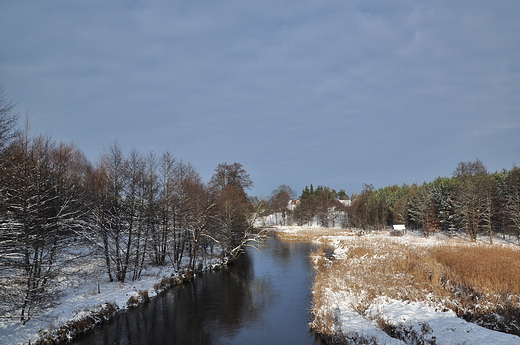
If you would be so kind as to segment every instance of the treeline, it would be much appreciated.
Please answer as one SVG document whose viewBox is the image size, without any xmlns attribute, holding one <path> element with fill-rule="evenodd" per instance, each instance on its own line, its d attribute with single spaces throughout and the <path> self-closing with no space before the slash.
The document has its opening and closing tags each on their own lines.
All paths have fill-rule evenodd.
<svg viewBox="0 0 520 345">
<path fill-rule="evenodd" d="M 491 174 L 481 161 L 477 159 L 474 161 L 460 162 L 451 177 L 440 177 L 429 183 L 406 185 L 395 185 L 377 189 L 372 184 L 364 184 L 361 193 L 347 197 L 343 190 L 337 193 L 329 188 L 321 186 L 315 189 L 306 187 L 292 208 L 287 206 L 296 194 L 287 186 L 281 186 L 273 192 L 268 201 L 271 212 L 283 213 L 283 222 L 300 225 L 315 222 L 323 226 L 333 226 L 337 225 L 366 230 L 376 230 L 388 228 L 395 224 L 403 224 L 412 229 L 423 229 L 425 236 L 436 231 L 464 231 L 473 241 L 480 235 L 488 235 L 491 242 L 495 232 L 516 236 L 520 244 L 520 168 L 516 167 Z M 349 199 L 349 203 L 340 202 L 341 199 Z M 339 220 L 339 224 L 333 221 Z"/>
<path fill-rule="evenodd" d="M 56 286 L 64 282 L 77 260 L 88 260 L 93 254 L 103 259 L 105 272 L 111 281 L 122 282 L 139 279 L 146 264 L 171 265 L 180 269 L 196 270 L 209 254 L 220 255 L 223 261 L 232 260 L 238 256 L 243 245 L 252 236 L 252 222 L 253 206 L 245 191 L 252 186 L 252 181 L 240 163 L 219 164 L 209 182 L 205 183 L 192 165 L 176 159 L 168 152 L 158 156 L 154 153 L 142 154 L 135 150 L 125 155 L 118 144 L 113 144 L 94 165 L 74 145 L 55 142 L 47 135 L 30 135 L 27 124 L 22 130 L 16 126 L 17 115 L 14 111 L 14 105 L 0 94 L 0 254 L 0 297 L 3 314 L 19 313 L 20 320 L 26 322 L 36 309 L 47 307 L 56 300 Z"/>
<path fill-rule="evenodd" d="M 461 162 L 457 165 L 452 177 L 440 177 L 429 183 L 387 187 L 375 190 L 372 185 L 364 185 L 363 191 L 354 197 L 351 205 L 348 210 L 352 226 L 368 229 L 376 229 L 395 224 L 404 224 L 409 227 L 422 229 L 427 237 L 432 231 L 464 231 L 474 242 L 480 234 L 488 235 L 491 243 L 494 231 L 517 236 L 520 241 L 520 168 L 515 167 L 511 169 L 493 173 L 489 173 L 482 162 L 477 159 L 475 161 Z"/>
<path fill-rule="evenodd" d="M 296 195 L 292 188 L 286 185 L 282 185 L 273 191 L 266 202 L 266 206 L 267 212 L 275 215 L 280 214 L 280 219 L 275 223 L 283 225 L 295 224 L 301 226 L 316 223 L 324 227 L 335 226 L 339 225 L 343 227 L 348 227 L 348 219 L 346 209 L 348 196 L 344 190 L 337 191 L 321 185 L 316 188 L 311 185 L 305 187 L 298 199 L 294 199 Z"/>
</svg>

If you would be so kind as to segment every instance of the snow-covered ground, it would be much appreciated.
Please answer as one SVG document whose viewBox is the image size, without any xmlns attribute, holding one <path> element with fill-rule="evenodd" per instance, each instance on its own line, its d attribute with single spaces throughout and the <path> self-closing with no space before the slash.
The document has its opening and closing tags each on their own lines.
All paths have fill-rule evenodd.
<svg viewBox="0 0 520 345">
<path fill-rule="evenodd" d="M 426 303 L 403 301 L 381 298 L 376 300 L 367 310 L 365 315 L 378 316 L 384 319 L 389 324 L 403 328 L 409 336 L 408 341 L 399 340 L 388 335 L 370 318 L 363 316 L 351 309 L 351 302 L 350 298 L 339 293 L 332 293 L 329 298 L 335 318 L 337 328 L 334 330 L 346 335 L 356 334 L 365 339 L 373 339 L 379 344 L 469 344 L 484 344 L 488 345 L 495 344 L 520 344 L 520 337 L 486 329 L 457 317 L 453 311 L 445 311 L 434 308 Z"/>
<path fill-rule="evenodd" d="M 334 322 L 332 331 L 351 339 L 363 338 L 371 344 L 489 344 L 520 344 L 520 337 L 486 329 L 457 317 L 454 312 L 432 301 L 414 302 L 381 297 L 377 298 L 361 313 L 352 307 L 357 301 L 358 296 L 353 295 L 347 290 L 332 290 L 322 291 L 327 301 L 322 312 L 333 315 Z M 173 268 L 149 266 L 139 281 L 130 281 L 124 284 L 109 281 L 99 268 L 102 263 L 93 260 L 80 269 L 87 273 L 75 277 L 73 281 L 67 282 L 68 286 L 58 306 L 32 319 L 24 325 L 14 319 L 0 319 L 0 344 L 24 344 L 33 343 L 38 337 L 38 330 L 57 327 L 68 320 L 80 317 L 87 311 L 106 302 L 113 302 L 121 309 L 125 309 L 127 300 L 141 291 L 147 291 L 151 298 L 157 293 L 153 286 L 165 277 L 169 277 L 178 273 Z M 344 232 L 333 229 L 325 229 L 317 227 L 277 227 L 278 231 L 293 234 L 315 234 L 316 241 L 333 246 L 335 259 L 340 259 L 349 252 L 348 241 L 358 236 L 346 236 Z M 401 237 L 386 236 L 385 240 L 420 246 L 434 246 L 446 241 L 446 237 L 440 234 L 425 238 L 413 232 Z M 411 340 L 405 341 L 393 338 L 381 329 L 381 323 L 405 330 L 400 334 L 408 334 Z M 383 237 L 369 234 L 362 237 L 368 240 L 380 241 Z M 508 241 L 502 241 L 502 245 L 508 245 Z M 500 243 L 500 239 L 496 238 L 494 243 Z M 413 342 L 414 337 L 421 340 Z M 482 241 L 488 240 L 483 236 Z"/>
<path fill-rule="evenodd" d="M 126 303 L 131 296 L 137 296 L 139 291 L 148 291 L 149 297 L 153 297 L 158 293 L 153 287 L 164 278 L 179 275 L 177 271 L 170 267 L 158 267 L 150 266 L 146 268 L 140 280 L 121 283 L 109 281 L 105 272 L 100 268 L 103 263 L 93 260 L 76 269 L 86 272 L 78 276 L 72 276 L 73 280 L 66 282 L 67 286 L 62 297 L 56 307 L 36 316 L 23 325 L 16 319 L 0 319 L 0 344 L 8 344 L 12 345 L 34 343 L 38 336 L 38 331 L 57 327 L 69 320 L 77 319 L 83 316 L 91 309 L 99 306 L 106 302 L 115 303 L 119 309 L 123 310 L 127 308 Z M 216 259 L 212 262 L 205 263 L 207 267 L 218 263 Z"/>
<path fill-rule="evenodd" d="M 398 300 L 379 296 L 359 310 L 355 307 L 359 302 L 360 296 L 347 287 L 339 288 L 327 288 L 320 292 L 321 300 L 327 301 L 314 312 L 323 315 L 331 315 L 332 322 L 329 331 L 333 334 L 341 334 L 353 344 L 357 343 L 370 344 L 520 344 L 520 337 L 487 329 L 461 319 L 452 311 L 437 302 L 429 301 L 426 295 L 424 301 L 413 301 Z M 345 258 L 351 247 L 361 237 L 355 236 L 349 236 L 344 232 L 328 228 L 288 226 L 276 228 L 280 231 L 293 237 L 298 235 L 316 242 L 334 247 L 334 259 L 340 259 Z M 400 237 L 391 236 L 384 234 L 362 236 L 363 240 L 378 242 L 386 241 L 403 243 L 407 245 L 422 246 L 431 246 L 438 245 L 447 241 L 463 241 L 463 239 L 450 238 L 441 234 L 435 234 L 426 239 L 419 233 L 412 232 Z M 391 337 L 388 333 L 388 329 L 401 329 L 399 337 Z M 508 241 L 502 240 L 501 245 L 509 245 Z M 496 238 L 493 243 L 499 243 L 502 239 Z M 388 327 L 386 333 L 382 330 L 384 326 Z M 482 241 L 489 240 L 484 237 Z"/>
</svg>

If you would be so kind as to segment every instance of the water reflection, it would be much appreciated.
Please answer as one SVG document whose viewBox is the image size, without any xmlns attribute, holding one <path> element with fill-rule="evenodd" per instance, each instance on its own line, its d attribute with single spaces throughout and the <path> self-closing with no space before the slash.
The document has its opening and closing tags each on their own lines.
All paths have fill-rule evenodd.
<svg viewBox="0 0 520 345">
<path fill-rule="evenodd" d="M 307 325 L 309 317 L 308 311 L 310 304 L 310 269 L 308 259 L 309 245 L 282 242 L 273 239 L 269 241 L 268 246 L 259 252 L 250 249 L 232 265 L 220 271 L 201 274 L 191 283 L 170 289 L 167 293 L 154 299 L 149 305 L 120 315 L 105 327 L 88 337 L 79 340 L 74 344 L 110 344 L 123 345 L 158 344 L 315 344 L 314 337 L 309 332 Z"/>
</svg>

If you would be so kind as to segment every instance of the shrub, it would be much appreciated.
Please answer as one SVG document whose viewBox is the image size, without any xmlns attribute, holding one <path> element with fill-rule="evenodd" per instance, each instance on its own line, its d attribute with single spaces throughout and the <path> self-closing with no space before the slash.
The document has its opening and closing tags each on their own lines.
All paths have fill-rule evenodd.
<svg viewBox="0 0 520 345">
<path fill-rule="evenodd" d="M 139 300 L 136 296 L 132 295 L 133 296 L 130 296 L 126 303 L 127 308 L 135 308 L 139 306 L 140 304 Z"/>
<path fill-rule="evenodd" d="M 148 303 L 150 302 L 150 298 L 149 295 L 148 290 L 140 290 L 138 293 L 139 298 L 140 302 L 144 304 L 144 303 Z"/>
<path fill-rule="evenodd" d="M 158 292 L 163 291 L 172 286 L 182 283 L 182 279 L 180 277 L 176 276 L 172 276 L 170 277 L 165 277 L 159 282 L 155 284 L 154 284 L 153 288 Z"/>
<path fill-rule="evenodd" d="M 420 322 L 419 324 L 420 330 L 413 326 L 415 325 L 407 324 L 391 324 L 379 316 L 376 320 L 379 327 L 381 329 L 391 337 L 397 339 L 401 340 L 407 344 L 414 345 L 437 345 L 436 340 L 432 330 L 430 326 L 426 323 Z"/>
<path fill-rule="evenodd" d="M 371 336 L 367 336 L 361 335 L 355 332 L 349 332 L 345 334 L 340 333 L 333 335 L 321 335 L 321 338 L 325 344 L 334 345 L 378 345 L 376 337 Z"/>
</svg>

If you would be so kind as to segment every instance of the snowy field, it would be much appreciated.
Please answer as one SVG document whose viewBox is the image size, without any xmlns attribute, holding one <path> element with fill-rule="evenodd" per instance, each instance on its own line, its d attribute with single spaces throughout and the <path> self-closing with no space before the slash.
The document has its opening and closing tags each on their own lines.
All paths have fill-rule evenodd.
<svg viewBox="0 0 520 345">
<path fill-rule="evenodd" d="M 344 284 L 343 280 L 336 285 L 333 281 L 338 278 L 329 272 L 328 281 L 318 285 L 316 281 L 313 288 L 321 291 L 313 291 L 314 298 L 319 297 L 321 302 L 313 307 L 313 313 L 320 318 L 314 328 L 328 328 L 327 333 L 339 335 L 349 344 L 520 344 L 520 337 L 513 335 L 487 329 L 462 319 L 437 300 L 425 294 L 423 301 L 388 298 L 383 295 L 372 299 L 364 299 L 364 294 L 369 294 L 369 290 L 365 292 L 363 283 L 354 277 L 350 277 L 351 287 L 342 286 L 338 289 L 338 284 Z M 355 275 L 360 266 L 369 266 L 368 260 L 377 260 L 381 266 L 390 259 L 384 256 L 368 258 L 366 254 L 358 259 L 348 258 L 348 254 L 361 242 L 378 246 L 387 243 L 397 243 L 420 251 L 422 247 L 428 248 L 434 246 L 450 243 L 465 242 L 464 238 L 453 238 L 438 233 L 425 239 L 420 233 L 408 233 L 401 237 L 391 236 L 385 231 L 378 234 L 369 234 L 360 236 L 337 229 L 292 226 L 277 228 L 283 238 L 296 239 L 305 239 L 330 246 L 334 249 L 333 257 L 329 260 L 324 257 L 312 256 L 314 268 L 332 266 L 333 261 L 346 260 L 349 269 L 338 273 L 342 275 Z M 518 247 L 497 237 L 493 242 L 498 246 L 507 246 Z M 382 327 L 386 327 L 387 332 L 383 331 Z M 400 334 L 391 336 L 392 332 Z M 357 284 L 362 287 L 353 288 Z M 385 284 L 392 284 L 390 280 Z M 483 237 L 482 241 L 489 240 Z M 366 303 L 360 307 L 361 302 Z"/>
</svg>

